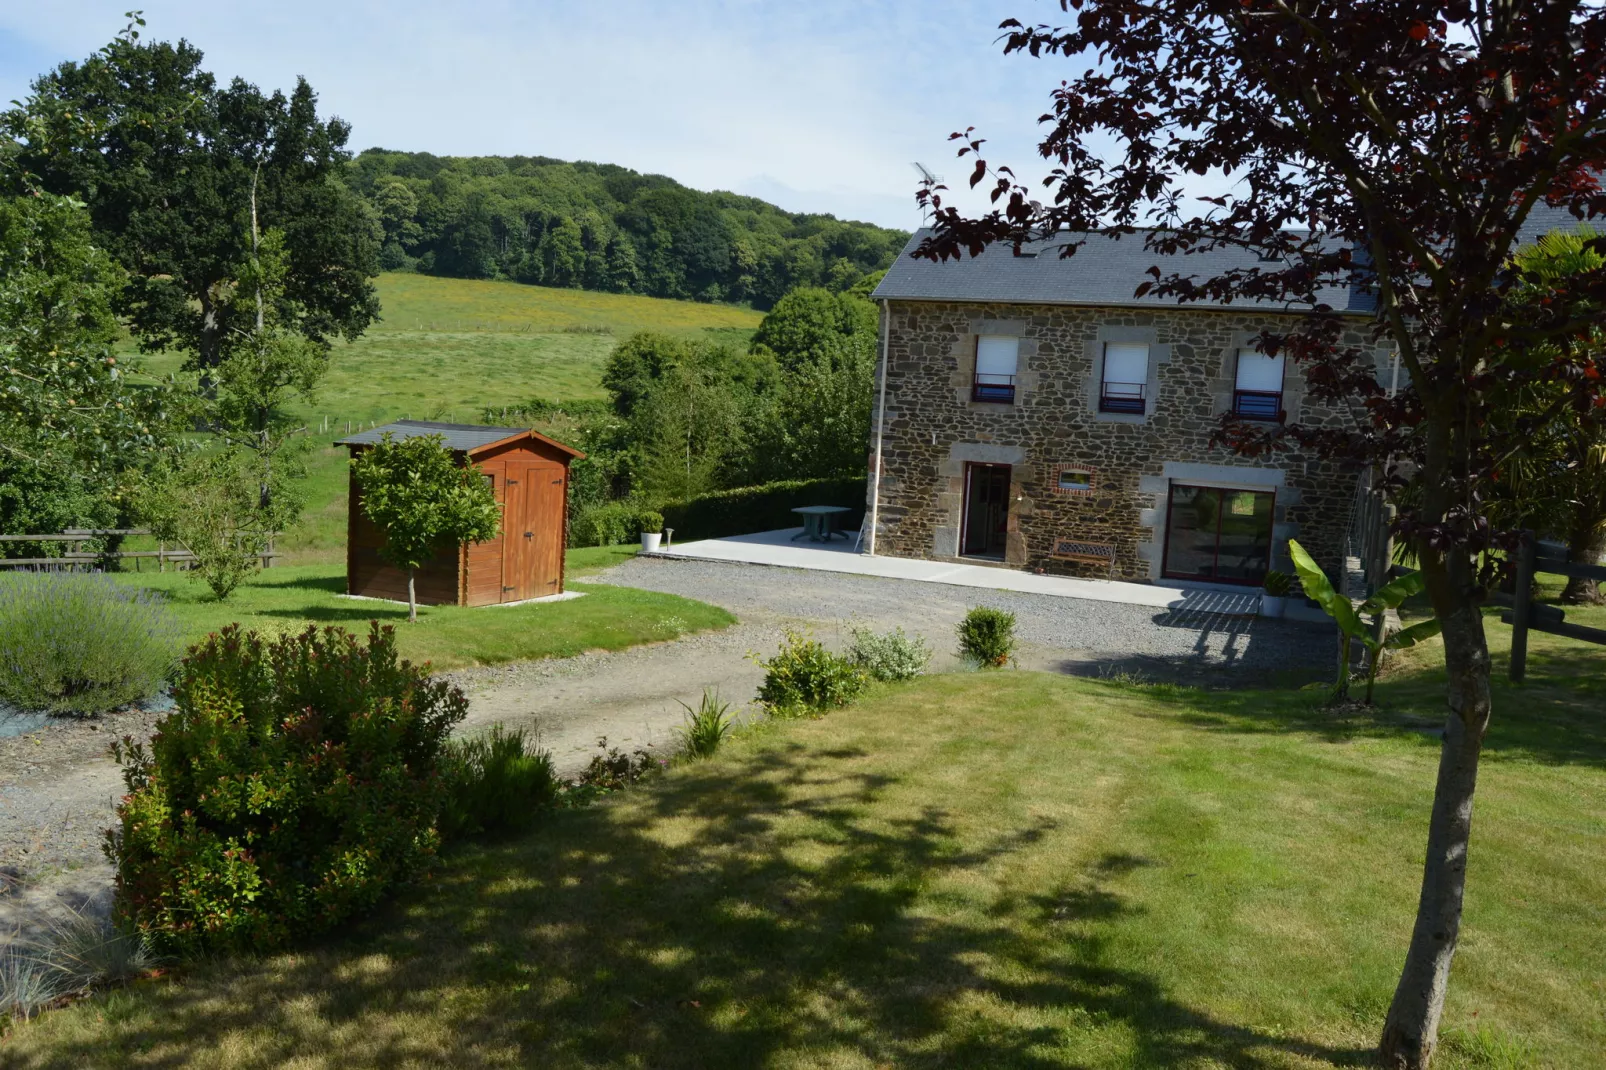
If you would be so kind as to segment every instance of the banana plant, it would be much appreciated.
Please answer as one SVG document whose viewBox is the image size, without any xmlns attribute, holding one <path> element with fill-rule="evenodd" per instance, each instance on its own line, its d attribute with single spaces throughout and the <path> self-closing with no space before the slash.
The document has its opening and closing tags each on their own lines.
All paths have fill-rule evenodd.
<svg viewBox="0 0 1606 1070">
<path fill-rule="evenodd" d="M 1374 685 L 1385 651 L 1407 649 L 1439 633 L 1441 625 L 1436 619 L 1419 622 L 1378 640 L 1373 634 L 1386 630 L 1378 626 L 1378 617 L 1424 589 L 1424 580 L 1419 572 L 1407 573 L 1383 586 L 1357 608 L 1350 600 L 1335 589 L 1324 572 L 1297 541 L 1289 540 L 1289 552 L 1305 593 L 1333 618 L 1340 631 L 1341 654 L 1339 676 L 1334 695 L 1335 702 L 1348 699 L 1350 678 L 1350 655 L 1353 641 L 1360 641 L 1368 653 L 1366 676 L 1365 704 L 1372 705 Z"/>
</svg>

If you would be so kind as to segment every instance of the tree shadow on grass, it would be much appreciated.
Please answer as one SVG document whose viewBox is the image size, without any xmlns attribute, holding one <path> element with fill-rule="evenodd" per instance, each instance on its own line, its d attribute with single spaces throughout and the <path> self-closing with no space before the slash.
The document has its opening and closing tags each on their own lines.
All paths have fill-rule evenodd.
<svg viewBox="0 0 1606 1070">
<path fill-rule="evenodd" d="M 321 605 L 293 608 L 258 610 L 256 615 L 321 623 L 356 623 L 363 626 L 374 619 L 384 623 L 406 620 L 408 612 L 405 604 L 399 606 L 368 602 L 348 606 L 325 606 Z M 421 619 L 425 614 L 426 607 L 420 606 Z"/>
<path fill-rule="evenodd" d="M 560 815 L 522 841 L 468 847 L 441 866 L 430 885 L 333 947 L 253 964 L 199 966 L 185 984 L 156 989 L 148 1014 L 117 1013 L 119 1027 L 98 1033 L 120 1053 L 148 1052 L 145 1062 L 172 1066 L 228 1049 L 251 1054 L 230 1065 L 275 1065 L 305 1057 L 342 1065 L 753 1067 L 779 1065 L 967 1066 L 1032 1070 L 1092 1065 L 1272 1067 L 1300 1060 L 1345 1066 L 1367 1065 L 1368 1052 L 1320 1046 L 1222 1021 L 1175 999 L 1144 972 L 1122 968 L 1106 927 L 1134 912 L 1119 886 L 1146 859 L 1108 854 L 1049 895 L 980 901 L 971 888 L 1004 858 L 1044 848 L 1056 825 L 1043 817 L 1019 827 L 965 833 L 962 820 L 938 806 L 897 805 L 897 780 L 793 747 L 768 751 L 744 763 L 736 780 L 727 766 L 693 769 L 617 803 Z M 105 1064 L 110 1051 L 68 1036 L 22 1066 Z"/>
<path fill-rule="evenodd" d="M 1572 646 L 1531 652 L 1527 683 L 1518 686 L 1507 682 L 1504 658 L 1496 659 L 1493 676 L 1494 715 L 1483 747 L 1486 759 L 1606 767 L 1606 650 Z M 1379 680 L 1375 706 L 1330 704 L 1326 690 L 1319 687 L 1291 694 L 1269 695 L 1246 687 L 1227 691 L 1176 691 L 1172 697 L 1184 722 L 1211 729 L 1231 731 L 1296 731 L 1309 733 L 1332 743 L 1362 738 L 1413 736 L 1437 745 L 1447 715 L 1444 672 L 1438 669 Z M 1364 687 L 1353 683 L 1351 695 L 1359 700 Z"/>
<path fill-rule="evenodd" d="M 321 575 L 297 575 L 289 577 L 276 576 L 273 569 L 255 574 L 250 585 L 256 588 L 294 589 L 316 590 L 334 594 L 343 594 L 346 590 L 346 578 L 344 573 Z"/>
</svg>

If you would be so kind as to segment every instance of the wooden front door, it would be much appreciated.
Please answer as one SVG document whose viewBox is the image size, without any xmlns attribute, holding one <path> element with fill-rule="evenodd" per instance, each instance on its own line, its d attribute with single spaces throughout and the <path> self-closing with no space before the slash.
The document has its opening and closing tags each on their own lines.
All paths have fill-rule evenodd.
<svg viewBox="0 0 1606 1070">
<path fill-rule="evenodd" d="M 506 487 L 507 505 L 504 515 L 503 601 L 519 601 L 557 593 L 560 581 L 563 547 L 563 520 L 566 489 L 564 468 L 552 464 L 509 462 Z"/>
</svg>

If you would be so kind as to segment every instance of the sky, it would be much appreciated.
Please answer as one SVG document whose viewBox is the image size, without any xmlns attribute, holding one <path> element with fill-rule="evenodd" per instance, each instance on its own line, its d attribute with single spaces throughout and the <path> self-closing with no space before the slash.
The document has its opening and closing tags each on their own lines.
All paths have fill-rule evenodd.
<svg viewBox="0 0 1606 1070">
<path fill-rule="evenodd" d="M 145 39 L 188 39 L 206 53 L 206 65 L 220 80 L 240 76 L 264 88 L 288 88 L 303 75 L 319 94 L 322 112 L 351 122 L 353 150 L 375 146 L 448 155 L 534 155 L 605 162 L 670 176 L 690 186 L 756 195 L 794 211 L 818 211 L 905 229 L 918 226 L 916 160 L 948 179 L 961 203 L 979 209 L 983 200 L 966 189 L 969 166 L 956 158 L 948 133 L 972 126 L 989 139 L 989 159 L 1036 177 L 1046 170 L 1035 150 L 1038 117 L 1049 108 L 1051 91 L 1069 71 L 1064 62 L 1003 55 L 996 27 L 1003 18 L 1053 22 L 1059 5 L 1044 0 L 812 0 L 800 4 L 765 0 L 522 0 L 286 0 L 250 5 L 197 0 L 144 0 Z M 23 98 L 33 77 L 65 60 L 85 57 L 122 29 L 134 0 L 0 0 L 0 102 Z"/>
</svg>

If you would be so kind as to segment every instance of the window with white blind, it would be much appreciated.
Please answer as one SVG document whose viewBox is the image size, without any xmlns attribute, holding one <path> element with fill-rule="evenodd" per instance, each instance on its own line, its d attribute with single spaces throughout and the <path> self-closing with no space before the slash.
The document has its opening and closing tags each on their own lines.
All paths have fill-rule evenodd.
<svg viewBox="0 0 1606 1070">
<path fill-rule="evenodd" d="M 972 401 L 1012 404 L 1014 400 L 1018 366 L 1019 338 L 1011 336 L 985 335 L 978 336 L 972 394 Z"/>
<path fill-rule="evenodd" d="M 1147 409 L 1147 396 L 1149 357 L 1149 346 L 1144 343 L 1124 343 L 1110 342 L 1104 344 L 1103 367 L 1099 406 L 1099 412 L 1143 415 Z"/>
<path fill-rule="evenodd" d="M 1250 348 L 1239 349 L 1233 405 L 1233 414 L 1243 419 L 1276 421 L 1283 417 L 1284 354 L 1269 356 Z"/>
</svg>

